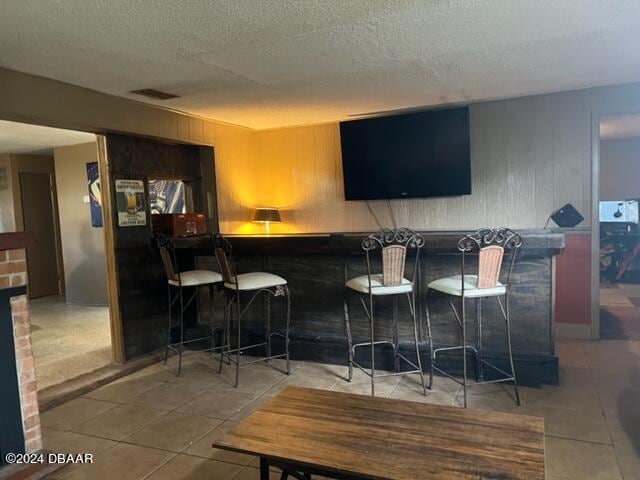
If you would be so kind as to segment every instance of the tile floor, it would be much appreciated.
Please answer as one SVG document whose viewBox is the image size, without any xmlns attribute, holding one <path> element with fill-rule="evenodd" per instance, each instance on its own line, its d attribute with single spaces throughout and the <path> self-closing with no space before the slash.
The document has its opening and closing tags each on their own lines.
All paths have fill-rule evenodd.
<svg viewBox="0 0 640 480">
<path fill-rule="evenodd" d="M 181 377 L 175 377 L 172 360 L 168 367 L 156 364 L 46 412 L 42 416 L 45 447 L 54 452 L 90 452 L 95 454 L 95 464 L 65 467 L 46 478 L 53 479 L 188 479 L 245 480 L 258 479 L 257 460 L 253 457 L 212 449 L 211 444 L 216 437 L 288 385 L 296 385 L 369 394 L 368 378 L 356 374 L 352 385 L 344 380 L 346 367 L 293 361 L 293 373 L 288 377 L 263 363 L 242 369 L 240 388 L 231 387 L 232 368 L 226 368 L 221 377 L 215 371 L 216 361 L 207 355 L 193 354 L 187 360 Z M 547 478 L 551 480 L 640 480 L 640 341 L 603 341 L 597 342 L 563 341 L 557 345 L 561 363 L 562 386 L 538 389 L 522 388 L 523 407 L 514 406 L 509 390 L 496 385 L 479 387 L 471 391 L 470 407 L 542 416 L 546 419 Z M 426 398 L 420 394 L 417 378 L 386 378 L 376 390 L 379 396 L 442 404 L 460 404 L 460 393 L 455 383 L 437 376 L 432 390 Z"/>
<path fill-rule="evenodd" d="M 30 312 L 32 327 L 32 342 L 36 368 L 36 374 L 39 391 L 110 364 L 112 359 L 109 312 L 107 306 L 86 306 L 65 304 L 64 297 L 56 295 L 30 300 Z"/>
<path fill-rule="evenodd" d="M 640 284 L 626 283 L 602 283 L 600 288 L 601 322 L 601 338 L 606 339 L 631 340 L 640 341 Z"/>
</svg>

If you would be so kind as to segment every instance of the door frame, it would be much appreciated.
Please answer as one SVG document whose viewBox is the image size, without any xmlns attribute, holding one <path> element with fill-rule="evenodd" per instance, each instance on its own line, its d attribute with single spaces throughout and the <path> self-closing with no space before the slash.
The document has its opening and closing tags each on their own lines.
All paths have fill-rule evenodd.
<svg viewBox="0 0 640 480">
<path fill-rule="evenodd" d="M 112 205 L 113 205 L 110 187 L 111 183 L 106 137 L 104 134 L 96 134 L 97 152 L 103 220 L 103 228 L 105 244 L 105 255 L 107 279 L 107 289 L 110 318 L 112 350 L 114 362 L 123 364 L 126 360 L 124 345 L 123 327 L 119 302 L 119 291 L 117 265 L 115 255 L 114 227 Z"/>
<path fill-rule="evenodd" d="M 599 205 L 600 197 L 600 122 L 603 117 L 636 113 L 640 113 L 640 104 L 622 108 L 597 108 L 591 111 L 591 151 L 592 155 L 591 164 L 592 174 L 591 179 L 592 183 L 591 222 L 591 311 L 591 339 L 600 340 L 600 259 L 599 255 L 600 245 Z"/>
</svg>

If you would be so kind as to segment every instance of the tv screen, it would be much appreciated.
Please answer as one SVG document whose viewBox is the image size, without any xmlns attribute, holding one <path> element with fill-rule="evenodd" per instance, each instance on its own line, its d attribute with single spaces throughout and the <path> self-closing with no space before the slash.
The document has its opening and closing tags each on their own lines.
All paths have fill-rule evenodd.
<svg viewBox="0 0 640 480">
<path fill-rule="evenodd" d="M 341 122 L 340 127 L 343 171 L 346 200 L 365 200 L 465 195 L 471 193 L 469 124 L 469 111 L 467 107 L 435 110 Z"/>
</svg>

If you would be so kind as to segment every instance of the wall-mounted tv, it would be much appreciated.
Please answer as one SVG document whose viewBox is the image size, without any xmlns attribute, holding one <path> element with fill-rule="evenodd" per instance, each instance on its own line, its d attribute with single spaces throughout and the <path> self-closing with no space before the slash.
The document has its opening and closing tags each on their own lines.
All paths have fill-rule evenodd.
<svg viewBox="0 0 640 480">
<path fill-rule="evenodd" d="M 341 122 L 340 127 L 343 171 L 346 200 L 364 200 L 429 197 L 466 195 L 471 193 L 469 122 L 469 107 L 456 108 L 433 110 Z"/>
</svg>

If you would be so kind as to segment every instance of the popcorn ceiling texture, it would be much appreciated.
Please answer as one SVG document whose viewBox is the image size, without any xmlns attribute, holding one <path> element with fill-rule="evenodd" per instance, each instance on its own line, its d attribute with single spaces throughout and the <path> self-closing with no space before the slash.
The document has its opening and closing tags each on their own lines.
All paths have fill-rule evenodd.
<svg viewBox="0 0 640 480">
<path fill-rule="evenodd" d="M 2 4 L 3 27 L 0 31 L 0 66 L 55 79 L 109 93 L 144 100 L 126 93 L 132 89 L 155 88 L 182 96 L 178 99 L 155 103 L 215 119 L 259 129 L 340 120 L 352 114 L 438 104 L 520 96 L 640 80 L 640 57 L 636 53 L 640 32 L 637 0 L 602 1 L 598 0 L 462 0 L 436 1 L 414 0 L 325 0 L 321 1 L 267 0 L 190 1 L 170 2 L 160 0 L 105 2 L 97 0 L 72 0 L 64 2 L 43 2 L 36 0 L 9 0 Z"/>
</svg>

